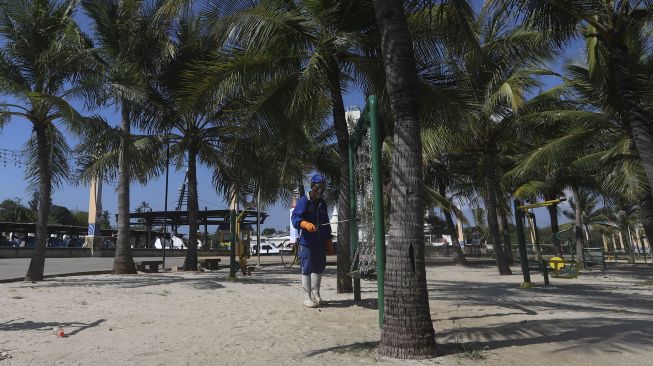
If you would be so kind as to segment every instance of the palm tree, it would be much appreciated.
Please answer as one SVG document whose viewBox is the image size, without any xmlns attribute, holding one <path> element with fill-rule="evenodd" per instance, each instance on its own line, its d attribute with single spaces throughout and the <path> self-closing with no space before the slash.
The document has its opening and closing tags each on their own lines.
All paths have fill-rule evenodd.
<svg viewBox="0 0 653 366">
<path fill-rule="evenodd" d="M 614 80 L 608 71 L 608 53 L 603 45 L 590 36 L 586 43 L 588 61 L 579 64 L 573 63 L 566 66 L 563 84 L 559 88 L 565 97 L 549 106 L 557 106 L 547 111 L 536 113 L 526 118 L 538 120 L 537 124 L 528 124 L 533 127 L 538 125 L 546 130 L 550 140 L 533 143 L 533 153 L 525 160 L 533 167 L 547 166 L 546 175 L 545 193 L 560 189 L 571 176 L 597 176 L 600 190 L 610 196 L 623 196 L 640 202 L 642 218 L 652 214 L 645 211 L 651 208 L 646 202 L 651 197 L 649 184 L 631 135 L 631 129 L 624 118 L 625 112 Z M 628 51 L 631 56 L 629 71 L 635 78 L 637 91 L 648 100 L 652 90 L 648 81 L 651 74 L 651 52 L 637 33 L 633 31 L 628 41 Z M 653 235 L 653 228 L 650 224 L 644 227 Z M 650 113 L 650 106 L 645 106 Z"/>
<path fill-rule="evenodd" d="M 636 206 L 623 198 L 612 199 L 609 205 L 604 206 L 600 211 L 600 216 L 598 216 L 596 221 L 603 221 L 603 226 L 611 226 L 617 229 L 620 238 L 621 240 L 624 236 L 628 245 L 629 263 L 635 263 L 635 258 L 634 256 L 635 250 L 630 233 L 630 228 L 636 225 L 640 216 Z"/>
<path fill-rule="evenodd" d="M 226 8 L 238 10 L 233 12 L 226 12 L 224 8 L 219 6 L 208 14 L 223 14 L 219 19 L 210 19 L 216 35 L 223 34 L 237 51 L 242 50 L 234 65 L 246 71 L 239 81 L 239 85 L 243 85 L 243 80 L 275 80 L 274 87 L 264 96 L 268 100 L 285 96 L 286 103 L 276 105 L 277 109 L 286 109 L 287 114 L 309 113 L 322 104 L 319 100 L 326 100 L 330 108 L 337 141 L 337 150 L 340 157 L 338 180 L 339 193 L 338 204 L 339 223 L 338 228 L 338 292 L 351 292 L 349 237 L 350 196 L 348 190 L 348 167 L 347 162 L 349 138 L 342 96 L 344 83 L 350 76 L 345 72 L 355 67 L 358 54 L 353 51 L 358 49 L 367 28 L 369 19 L 365 15 L 371 12 L 371 3 L 365 0 L 344 2 L 327 0 L 290 2 L 282 0 L 269 0 L 250 2 L 235 2 Z M 209 89 L 213 81 L 212 77 L 221 77 L 219 72 L 209 72 L 200 85 L 200 90 Z"/>
<path fill-rule="evenodd" d="M 187 164 L 189 237 L 187 254 L 184 264 L 184 270 L 197 270 L 197 238 L 199 209 L 197 186 L 197 169 L 198 163 L 214 170 L 214 186 L 226 192 L 236 190 L 239 197 L 257 190 L 263 183 L 268 185 L 262 189 L 265 199 L 279 191 L 280 174 L 276 172 L 264 173 L 278 165 L 273 164 L 273 160 L 283 156 L 282 145 L 267 148 L 264 142 L 274 131 L 267 130 L 263 134 L 238 117 L 238 113 L 246 107 L 245 102 L 239 99 L 240 95 L 193 94 L 196 65 L 213 61 L 229 62 L 216 52 L 220 47 L 197 19 L 187 15 L 178 19 L 174 40 L 176 51 L 174 56 L 152 82 L 148 99 L 139 115 L 143 124 L 148 125 L 152 132 L 164 135 L 163 141 L 169 144 L 171 156 L 179 165 Z M 219 85 L 230 80 L 215 80 Z M 252 181 L 259 187 L 252 189 Z"/>
<path fill-rule="evenodd" d="M 384 320 L 379 351 L 383 355 L 398 358 L 429 358 L 435 356 L 436 346 L 433 325 L 430 317 L 424 257 L 424 239 L 422 225 L 414 224 L 424 222 L 422 168 L 422 153 L 418 103 L 416 63 L 412 43 L 402 2 L 374 0 L 375 12 L 381 39 L 381 47 L 386 78 L 386 86 L 394 120 L 394 149 L 392 159 L 392 184 L 389 239 L 386 254 Z"/>
<path fill-rule="evenodd" d="M 472 209 L 472 213 L 475 226 L 479 233 L 481 239 L 485 241 L 488 239 L 488 230 L 487 226 L 485 209 L 481 207 L 476 207 Z"/>
<path fill-rule="evenodd" d="M 3 47 L 0 53 L 0 91 L 17 99 L 15 103 L 1 103 L 0 108 L 0 128 L 7 124 L 12 117 L 26 120 L 33 125 L 33 133 L 26 147 L 28 155 L 28 179 L 32 188 L 38 191 L 38 209 L 35 247 L 25 281 L 39 281 L 43 279 L 48 218 L 50 209 L 52 188 L 67 179 L 69 147 L 63 134 L 57 127 L 61 122 L 71 131 L 79 133 L 85 121 L 66 100 L 84 97 L 85 90 L 80 86 L 81 77 L 93 71 L 94 62 L 88 51 L 92 44 L 78 28 L 73 18 L 76 1 L 32 1 L 3 1 L 0 7 L 0 35 Z"/>
<path fill-rule="evenodd" d="M 576 252 L 579 259 L 584 258 L 584 252 L 583 251 L 590 239 L 590 224 L 595 221 L 598 214 L 596 211 L 598 201 L 593 193 L 586 189 L 572 186 L 572 192 L 573 196 L 569 201 L 569 203 L 571 210 L 563 210 L 563 215 L 565 216 L 571 221 L 575 223 L 576 231 Z M 580 241 L 579 238 L 579 229 L 580 227 Z M 581 232 L 584 231 L 585 235 Z"/>
<path fill-rule="evenodd" d="M 133 137 L 131 132 L 134 104 L 143 99 L 145 88 L 149 75 L 155 74 L 172 52 L 172 46 L 166 33 L 167 23 L 155 17 L 157 8 L 144 0 L 82 0 L 82 6 L 87 15 L 93 21 L 92 26 L 98 46 L 98 55 L 104 68 L 99 88 L 105 96 L 104 103 L 121 109 L 120 133 L 118 192 L 118 231 L 113 271 L 115 274 L 136 273 L 136 268 L 134 263 L 130 245 L 129 219 L 130 203 L 130 166 L 137 153 L 132 144 Z"/>
<path fill-rule="evenodd" d="M 580 34 L 587 39 L 589 68 L 592 78 L 608 77 L 614 87 L 614 96 L 620 105 L 620 109 L 623 113 L 623 119 L 633 140 L 649 185 L 649 190 L 653 191 L 653 137 L 647 115 L 637 88 L 637 77 L 630 66 L 638 57 L 633 52 L 632 43 L 648 44 L 644 37 L 648 37 L 648 27 L 653 17 L 653 2 L 649 0 L 613 0 L 597 1 L 589 0 L 577 1 L 555 0 L 492 0 L 493 5 L 506 9 L 514 9 L 520 11 L 516 17 L 533 27 L 544 32 L 551 39 L 561 44 Z M 605 59 L 604 68 L 597 67 L 596 61 L 603 55 Z"/>
<path fill-rule="evenodd" d="M 580 211 L 582 224 L 585 234 L 585 238 L 588 243 L 591 241 L 591 226 L 596 223 L 600 213 L 597 209 L 599 202 L 595 194 L 585 189 L 579 189 L 578 200 L 574 198 L 569 201 L 569 203 L 571 210 L 563 210 L 562 212 L 565 217 L 572 221 L 575 220 L 577 206 Z"/>
<path fill-rule="evenodd" d="M 452 261 L 457 264 L 467 264 L 467 262 L 458 238 L 458 233 L 454 224 L 452 216 L 453 211 L 460 222 L 466 221 L 462 212 L 456 208 L 455 204 L 451 200 L 447 198 L 447 186 L 448 181 L 446 177 L 437 178 L 438 192 L 443 202 L 440 205 L 444 214 L 448 231 L 452 241 L 452 246 L 454 250 L 454 255 Z"/>
<path fill-rule="evenodd" d="M 526 108 L 526 95 L 539 86 L 536 76 L 550 73 L 539 66 L 552 56 L 550 44 L 538 33 L 522 28 L 509 28 L 502 14 L 482 13 L 477 17 L 468 18 L 469 28 L 475 30 L 472 35 L 462 39 L 468 43 L 465 53 L 455 56 L 451 66 L 456 69 L 455 74 L 468 85 L 470 96 L 470 111 L 462 127 L 467 136 L 460 138 L 466 140 L 465 152 L 476 158 L 477 166 L 476 179 L 486 212 L 489 231 L 489 239 L 495 246 L 497 266 L 501 275 L 506 275 L 511 273 L 503 248 L 498 244 L 502 242 L 498 221 L 499 197 L 504 153 L 516 127 L 517 117 Z"/>
<path fill-rule="evenodd" d="M 426 204 L 440 207 L 444 213 L 447 229 L 452 239 L 452 246 L 454 250 L 453 262 L 457 264 L 467 264 L 466 259 L 458 238 L 458 234 L 453 221 L 452 213 L 463 223 L 467 223 L 465 216 L 456 206 L 453 201 L 458 195 L 456 191 L 457 187 L 469 180 L 465 171 L 470 168 L 465 159 L 461 159 L 459 155 L 455 154 L 451 145 L 456 140 L 453 134 L 445 126 L 423 128 L 422 134 L 423 155 L 425 170 L 424 180 L 426 196 Z M 451 198 L 447 196 L 449 190 Z"/>
<path fill-rule="evenodd" d="M 541 128 L 546 128 L 546 135 L 551 139 L 541 144 L 526 145 L 533 149 L 522 155 L 523 157 L 510 174 L 518 171 L 516 175 L 526 180 L 516 191 L 515 195 L 519 197 L 533 197 L 550 193 L 567 188 L 571 191 L 573 197 L 569 202 L 580 202 L 573 206 L 574 210 L 565 212 L 575 225 L 575 238 L 576 252 L 581 263 L 583 263 L 583 251 L 586 241 L 583 232 L 583 213 L 585 192 L 596 187 L 593 172 L 578 161 L 584 156 L 587 140 L 579 144 L 568 144 L 569 137 L 577 138 L 578 130 L 573 128 L 574 124 L 597 117 L 594 113 L 560 109 L 552 111 L 538 112 L 520 118 L 524 124 L 532 126 L 527 120 L 531 118 L 539 123 Z M 548 119 L 552 114 L 555 119 L 564 119 L 567 123 L 557 124 Z M 557 178 L 550 180 L 546 177 L 555 171 Z M 587 138 L 587 130 L 580 133 Z"/>
<path fill-rule="evenodd" d="M 648 253 L 653 253 L 653 198 L 648 194 L 645 198 L 640 201 L 640 219 L 644 229 L 649 245 L 650 252 Z"/>
<path fill-rule="evenodd" d="M 184 263 L 184 270 L 197 270 L 197 240 L 199 209 L 197 185 L 197 163 L 218 168 L 220 163 L 220 147 L 223 123 L 221 118 L 224 114 L 223 110 L 208 98 L 184 99 L 184 91 L 189 88 L 182 76 L 193 63 L 206 61 L 217 46 L 211 42 L 197 20 L 185 16 L 178 23 L 175 36 L 170 42 L 176 44 L 174 57 L 167 63 L 160 73 L 152 78 L 149 96 L 143 110 L 139 115 L 154 133 L 165 135 L 163 141 L 169 146 L 170 156 L 180 166 L 187 164 L 186 174 L 188 186 L 188 220 L 189 232 L 186 257 Z"/>
</svg>

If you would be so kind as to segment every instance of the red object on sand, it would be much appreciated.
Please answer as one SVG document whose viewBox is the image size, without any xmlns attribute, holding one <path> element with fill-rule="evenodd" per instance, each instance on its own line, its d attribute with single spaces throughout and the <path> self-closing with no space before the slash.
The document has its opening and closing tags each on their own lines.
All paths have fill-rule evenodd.
<svg viewBox="0 0 653 366">
<path fill-rule="evenodd" d="M 59 328 L 56 333 L 57 336 L 60 337 L 64 337 L 65 335 L 64 330 L 61 328 Z"/>
</svg>

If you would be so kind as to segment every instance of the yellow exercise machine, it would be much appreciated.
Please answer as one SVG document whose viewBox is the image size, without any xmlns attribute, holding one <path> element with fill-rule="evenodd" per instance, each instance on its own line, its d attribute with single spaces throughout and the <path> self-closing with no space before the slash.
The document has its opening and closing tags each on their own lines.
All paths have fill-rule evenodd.
<svg viewBox="0 0 653 366">
<path fill-rule="evenodd" d="M 515 199 L 514 204 L 515 218 L 516 224 L 521 266 L 523 275 L 523 281 L 520 287 L 524 288 L 528 288 L 532 287 L 528 262 L 528 257 L 526 249 L 526 243 L 524 231 L 523 219 L 529 214 L 528 218 L 534 231 L 533 234 L 535 246 L 534 247 L 538 261 L 538 265 L 543 272 L 545 285 L 549 285 L 549 282 L 547 266 L 545 262 L 542 258 L 537 238 L 535 215 L 530 213 L 529 210 L 540 207 L 545 207 L 558 204 L 561 202 L 566 200 L 566 198 L 561 198 L 559 199 L 551 200 L 523 205 L 520 204 L 519 200 Z"/>
<path fill-rule="evenodd" d="M 574 278 L 578 278 L 578 264 L 576 260 L 567 261 L 563 258 L 555 256 L 549 259 L 549 266 L 553 269 L 555 274 L 554 277 L 557 278 L 566 278 L 570 279 Z"/>
</svg>

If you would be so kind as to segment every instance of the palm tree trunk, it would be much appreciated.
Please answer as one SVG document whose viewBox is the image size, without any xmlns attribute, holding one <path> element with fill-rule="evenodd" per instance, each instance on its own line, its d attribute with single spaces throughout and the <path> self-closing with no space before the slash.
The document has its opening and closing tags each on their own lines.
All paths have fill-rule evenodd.
<svg viewBox="0 0 653 366">
<path fill-rule="evenodd" d="M 349 142 L 349 136 L 341 90 L 339 65 L 335 58 L 329 58 L 329 70 L 328 74 L 330 87 L 332 106 L 332 114 L 337 140 L 337 147 L 340 160 L 338 206 L 337 255 L 337 293 L 353 293 L 352 278 L 349 274 L 351 267 L 350 244 L 350 207 L 348 156 Z"/>
<path fill-rule="evenodd" d="M 649 191 L 653 192 L 653 137 L 649 128 L 650 124 L 646 114 L 641 106 L 639 98 L 635 90 L 629 70 L 629 58 L 627 46 L 622 44 L 621 36 L 618 34 L 615 41 L 608 45 L 609 54 L 610 54 L 611 69 L 621 101 L 621 104 L 629 131 L 635 143 L 635 147 L 640 158 L 640 162 L 646 174 L 649 186 Z"/>
<path fill-rule="evenodd" d="M 640 202 L 640 215 L 643 226 L 649 245 L 650 253 L 653 253 L 653 197 L 650 195 L 646 195 Z M 644 244 L 642 240 L 642 247 L 644 247 Z"/>
<path fill-rule="evenodd" d="M 629 226 L 626 226 L 627 230 L 627 234 L 629 254 L 629 258 L 628 263 L 633 264 L 635 263 L 634 248 L 633 239 L 630 230 Z"/>
<path fill-rule="evenodd" d="M 25 281 L 39 281 L 43 280 L 44 272 L 46 246 L 48 237 L 48 220 L 51 203 L 51 192 L 52 186 L 51 181 L 50 158 L 51 147 L 46 124 L 35 124 L 34 128 L 37 140 L 37 153 L 39 181 L 39 191 L 38 212 L 36 228 L 35 246 L 27 273 L 25 276 Z"/>
<path fill-rule="evenodd" d="M 605 233 L 602 233 L 602 240 L 604 251 L 604 253 L 608 254 L 609 252 L 609 248 L 608 241 L 607 237 Z"/>
<path fill-rule="evenodd" d="M 184 263 L 184 271 L 197 271 L 198 267 L 197 248 L 197 243 L 198 237 L 197 233 L 199 228 L 198 218 L 199 210 L 197 186 L 197 178 L 196 174 L 197 168 L 196 164 L 197 158 L 197 150 L 193 147 L 191 147 L 188 152 L 188 170 L 187 174 L 188 180 L 188 200 L 187 209 L 188 207 L 189 233 L 187 247 L 187 251 Z"/>
<path fill-rule="evenodd" d="M 122 133 L 120 151 L 118 192 L 118 220 L 117 237 L 113 271 L 114 274 L 137 274 L 131 248 L 129 217 L 130 209 L 130 190 L 129 151 L 131 144 L 131 136 L 129 114 L 129 107 L 127 102 L 123 99 L 121 114 L 121 127 Z"/>
<path fill-rule="evenodd" d="M 500 227 L 503 238 L 504 252 L 509 265 L 513 264 L 514 260 L 512 250 L 509 228 L 509 224 L 507 214 L 503 214 L 499 215 L 500 219 Z"/>
<path fill-rule="evenodd" d="M 551 205 L 547 207 L 550 219 L 550 225 L 552 233 L 552 239 L 554 247 L 554 254 L 561 257 L 562 253 L 561 244 L 556 234 L 559 230 L 558 215 L 558 205 Z M 556 199 L 555 195 L 545 195 L 545 200 L 552 200 Z"/>
<path fill-rule="evenodd" d="M 592 246 L 591 235 L 590 230 L 588 225 L 584 224 L 584 230 L 585 234 L 586 242 L 590 247 Z"/>
<path fill-rule="evenodd" d="M 500 275 L 511 275 L 512 273 L 509 266 L 501 245 L 501 236 L 499 230 L 497 211 L 497 192 L 498 186 L 495 173 L 496 169 L 494 146 L 490 146 L 484 154 L 484 168 L 483 166 L 485 184 L 484 201 L 490 236 L 494 248 L 496 261 Z"/>
<path fill-rule="evenodd" d="M 580 193 L 578 187 L 572 186 L 571 188 L 575 203 L 575 235 L 576 251 L 580 267 L 584 268 L 584 255 L 583 251 L 584 245 L 584 241 L 582 225 L 582 211 Z"/>
<path fill-rule="evenodd" d="M 392 184 L 389 238 L 386 253 L 384 319 L 379 350 L 381 355 L 397 358 L 410 359 L 430 358 L 436 356 L 436 344 L 429 306 L 424 255 L 423 210 L 422 151 L 418 113 L 418 82 L 412 42 L 403 8 L 403 1 L 374 0 L 375 14 L 381 37 L 381 46 L 386 78 L 386 85 L 394 120 L 394 147 L 391 178 Z"/>
<path fill-rule="evenodd" d="M 458 239 L 457 231 L 453 222 L 452 216 L 450 210 L 443 210 L 448 230 L 451 237 L 453 250 L 454 250 L 453 263 L 465 265 L 467 262 L 464 254 L 461 248 L 460 243 Z M 441 196 L 446 198 L 446 184 L 444 179 L 438 179 L 438 189 Z"/>
</svg>

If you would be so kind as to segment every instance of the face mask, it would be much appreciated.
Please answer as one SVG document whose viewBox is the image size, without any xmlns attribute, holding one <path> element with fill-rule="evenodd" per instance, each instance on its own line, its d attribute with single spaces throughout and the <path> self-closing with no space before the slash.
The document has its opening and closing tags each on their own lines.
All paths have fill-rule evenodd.
<svg viewBox="0 0 653 366">
<path fill-rule="evenodd" d="M 316 190 L 319 194 L 321 197 L 324 193 L 326 188 L 324 183 L 314 183 Z"/>
</svg>

